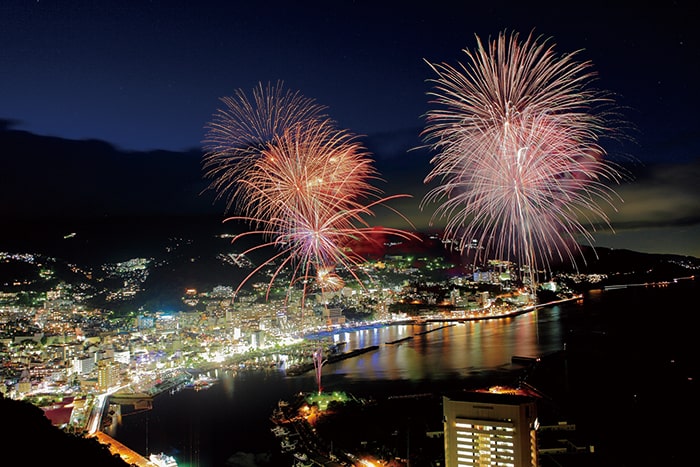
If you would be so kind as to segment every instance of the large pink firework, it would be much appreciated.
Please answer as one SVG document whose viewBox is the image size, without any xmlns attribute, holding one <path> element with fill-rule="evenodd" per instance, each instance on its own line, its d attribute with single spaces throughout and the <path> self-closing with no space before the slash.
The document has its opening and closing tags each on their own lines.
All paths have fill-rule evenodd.
<svg viewBox="0 0 700 467">
<path fill-rule="evenodd" d="M 301 280 L 305 291 L 310 278 L 323 290 L 336 289 L 342 282 L 335 269 L 345 269 L 360 282 L 354 269 L 364 259 L 352 249 L 357 242 L 369 241 L 377 231 L 367 223 L 367 217 L 373 216 L 373 209 L 403 195 L 382 197 L 382 191 L 372 183 L 380 180 L 368 152 L 350 132 L 336 128 L 333 122 L 321 115 L 319 108 L 295 94 L 292 100 L 271 99 L 264 93 L 257 93 L 255 107 L 242 98 L 237 109 L 226 114 L 232 118 L 211 127 L 215 143 L 205 157 L 206 174 L 215 179 L 212 186 L 218 190 L 231 192 L 236 213 L 224 221 L 237 220 L 247 222 L 253 229 L 238 236 L 234 241 L 250 235 L 261 235 L 265 241 L 247 250 L 244 254 L 266 247 L 275 247 L 276 253 L 252 271 L 240 284 L 237 291 L 256 273 L 275 263 L 268 289 L 283 270 L 292 270 L 290 285 Z M 285 115 L 283 121 L 274 124 L 275 130 L 265 133 L 264 137 L 249 138 L 248 129 L 263 115 Z M 390 233 L 406 238 L 415 238 L 414 234 L 397 229 L 383 229 L 380 233 Z M 280 106 L 291 106 L 291 109 L 267 109 L 270 102 Z M 236 144 L 229 149 L 227 142 Z M 295 115 L 295 109 L 303 111 Z"/>
<path fill-rule="evenodd" d="M 612 99 L 590 86 L 593 76 L 589 62 L 575 61 L 575 54 L 557 56 L 547 40 L 534 39 L 531 34 L 523 43 L 515 32 L 509 36 L 501 34 L 485 48 L 478 38 L 476 51 L 464 50 L 469 62 L 456 68 L 446 64 L 430 64 L 437 75 L 431 95 L 438 108 L 428 112 L 424 138 L 437 153 L 432 160 L 433 167 L 424 182 L 438 181 L 439 185 L 429 191 L 421 203 L 423 207 L 432 202 L 438 203 L 432 220 L 445 219 L 445 236 L 455 241 L 461 251 L 475 245 L 476 260 L 488 256 L 515 261 L 532 271 L 539 265 L 549 267 L 553 260 L 569 259 L 575 267 L 580 238 L 592 245 L 593 237 L 589 230 L 597 220 L 609 225 L 607 216 L 598 203 L 602 201 L 612 208 L 617 195 L 609 185 L 620 182 L 620 172 L 605 160 L 606 152 L 598 141 L 607 131 Z"/>
</svg>

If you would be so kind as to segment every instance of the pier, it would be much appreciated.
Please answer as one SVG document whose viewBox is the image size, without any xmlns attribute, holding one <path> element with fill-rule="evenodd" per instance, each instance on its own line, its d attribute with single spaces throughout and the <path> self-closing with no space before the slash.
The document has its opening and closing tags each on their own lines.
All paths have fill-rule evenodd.
<svg viewBox="0 0 700 467">
<path fill-rule="evenodd" d="M 375 345 L 339 354 L 329 356 L 325 363 L 332 363 L 373 351 L 378 349 L 380 347 Z M 300 375 L 315 368 L 313 363 L 306 363 L 308 364 L 299 365 L 291 368 L 286 371 L 287 375 L 292 376 Z"/>
<path fill-rule="evenodd" d="M 96 438 L 101 444 L 108 446 L 110 452 L 114 455 L 118 455 L 127 463 L 132 466 L 143 467 L 156 467 L 155 464 L 144 457 L 108 435 L 100 431 L 98 431 L 89 436 Z"/>
</svg>

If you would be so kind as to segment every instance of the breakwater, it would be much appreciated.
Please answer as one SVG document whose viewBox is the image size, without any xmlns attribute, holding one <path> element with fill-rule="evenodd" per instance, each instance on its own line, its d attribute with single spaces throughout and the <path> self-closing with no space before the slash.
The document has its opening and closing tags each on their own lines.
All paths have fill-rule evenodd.
<svg viewBox="0 0 700 467">
<path fill-rule="evenodd" d="M 486 309 L 477 310 L 468 312 L 463 312 L 468 314 L 453 316 L 457 313 L 453 312 L 451 316 L 444 315 L 438 316 L 431 316 L 423 317 L 414 321 L 416 323 L 421 323 L 451 322 L 453 323 L 458 322 L 477 321 L 498 319 L 516 316 L 534 311 L 538 309 L 568 302 L 580 300 L 584 297 L 579 294 L 573 296 L 525 306 L 511 309 L 493 312 Z"/>
<path fill-rule="evenodd" d="M 330 356 L 323 363 L 333 363 L 379 349 L 379 346 L 375 345 L 351 351 Z M 294 366 L 286 370 L 286 374 L 289 376 L 296 376 L 305 373 L 314 369 L 314 362 Z"/>
<path fill-rule="evenodd" d="M 392 345 L 396 344 L 413 339 L 416 336 L 424 335 L 433 332 L 452 326 L 457 325 L 453 323 L 433 328 L 418 332 L 411 336 L 409 336 L 395 340 L 386 342 L 386 345 Z"/>
</svg>

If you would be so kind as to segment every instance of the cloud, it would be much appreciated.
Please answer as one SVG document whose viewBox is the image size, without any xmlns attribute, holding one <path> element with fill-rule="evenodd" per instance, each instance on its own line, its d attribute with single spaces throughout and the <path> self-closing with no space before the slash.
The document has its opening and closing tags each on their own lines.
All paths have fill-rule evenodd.
<svg viewBox="0 0 700 467">
<path fill-rule="evenodd" d="M 616 191 L 624 201 L 615 212 L 609 212 L 610 219 L 616 230 L 621 230 L 653 227 L 690 226 L 700 223 L 700 160 L 685 163 L 648 166 L 637 175 L 637 179 L 631 183 L 623 185 Z"/>
<path fill-rule="evenodd" d="M 616 191 L 624 201 L 618 205 L 617 211 L 607 210 L 613 230 L 600 226 L 594 234 L 596 245 L 649 253 L 689 255 L 700 258 L 700 159 L 689 162 L 674 164 L 660 164 L 650 165 L 639 170 L 634 181 L 621 186 Z"/>
</svg>

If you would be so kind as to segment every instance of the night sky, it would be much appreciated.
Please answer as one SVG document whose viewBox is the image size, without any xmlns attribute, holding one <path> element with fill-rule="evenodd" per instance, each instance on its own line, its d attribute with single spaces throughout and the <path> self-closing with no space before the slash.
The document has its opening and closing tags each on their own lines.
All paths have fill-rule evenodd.
<svg viewBox="0 0 700 467">
<path fill-rule="evenodd" d="M 523 2 L 287 1 L 283 2 L 191 1 L 4 1 L 0 5 L 0 133 L 23 131 L 34 136 L 107 143 L 108 151 L 93 150 L 88 157 L 47 149 L 28 158 L 15 148 L 0 147 L 5 166 L 0 191 L 5 221 L 16 215 L 38 216 L 59 212 L 87 210 L 86 199 L 100 199 L 99 213 L 112 213 L 109 199 L 128 200 L 135 213 L 146 206 L 154 212 L 157 202 L 173 202 L 173 186 L 179 187 L 177 204 L 183 212 L 225 209 L 200 194 L 202 174 L 188 157 L 201 151 L 207 123 L 222 105 L 219 99 L 241 89 L 249 93 L 258 83 L 284 81 L 285 87 L 317 101 L 340 126 L 362 136 L 386 182 L 381 188 L 388 194 L 407 193 L 415 196 L 396 205 L 420 228 L 429 214 L 418 210 L 430 159 L 425 153 L 408 151 L 418 143 L 434 75 L 426 62 L 466 63 L 462 48 L 474 49 L 476 35 L 485 40 L 507 30 L 550 37 L 558 53 L 580 51 L 578 59 L 591 61 L 598 76 L 596 87 L 612 92 L 633 130 L 626 131 L 631 140 L 607 147 L 611 157 L 626 163 L 632 176 L 615 190 L 625 202 L 617 203 L 618 211 L 609 213 L 615 232 L 595 231 L 596 245 L 647 252 L 684 254 L 700 257 L 700 172 L 698 127 L 700 52 L 696 30 L 699 18 L 692 2 Z M 56 167 L 69 166 L 57 179 Z M 127 197 L 123 184 L 131 186 Z"/>
</svg>

